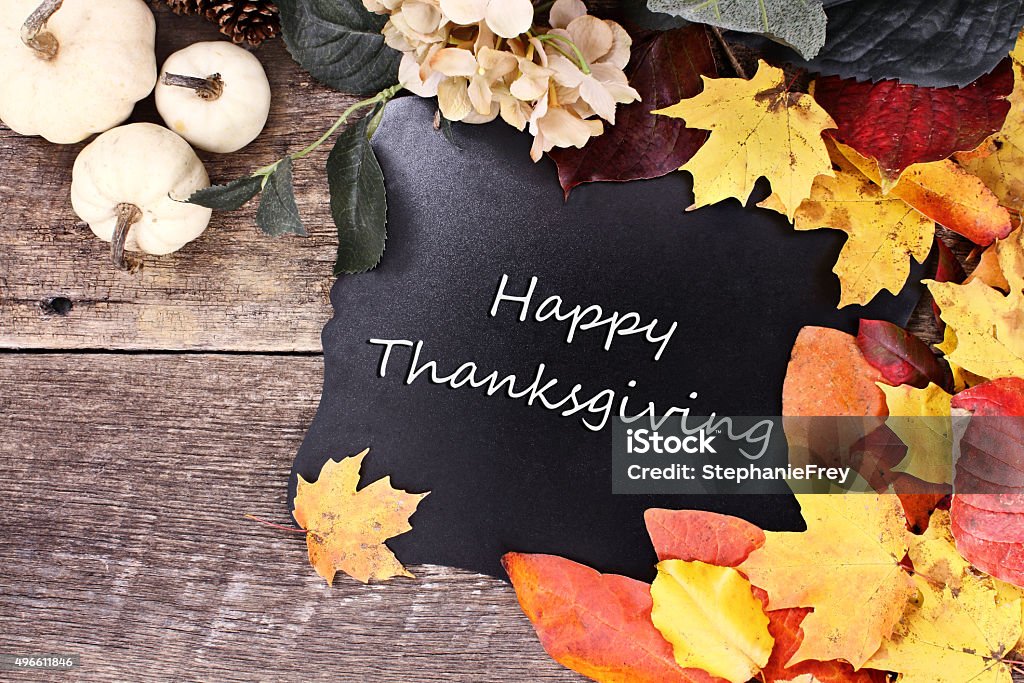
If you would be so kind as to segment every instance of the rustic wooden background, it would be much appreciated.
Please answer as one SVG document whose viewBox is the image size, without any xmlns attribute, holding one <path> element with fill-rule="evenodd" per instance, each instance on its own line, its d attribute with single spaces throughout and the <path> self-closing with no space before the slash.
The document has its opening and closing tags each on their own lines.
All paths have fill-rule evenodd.
<svg viewBox="0 0 1024 683">
<path fill-rule="evenodd" d="M 60 147 L 16 135 L 0 126 L 0 529 L 0 653 L 78 653 L 84 666 L 74 674 L 18 673 L 22 680 L 382 681 L 581 681 L 545 656 L 508 585 L 490 578 L 438 567 L 411 567 L 419 578 L 366 587 L 341 576 L 331 589 L 308 567 L 303 537 L 248 522 L 244 512 L 281 521 L 289 465 L 318 403 L 322 374 L 320 331 L 330 314 L 328 295 L 336 242 L 321 168 L 328 148 L 296 166 L 297 192 L 311 237 L 274 239 L 257 233 L 251 208 L 216 216 L 204 236 L 168 258 L 147 257 L 144 271 L 126 276 L 109 266 L 107 249 L 72 212 L 69 202 L 70 171 L 81 145 Z M 258 142 L 238 154 L 204 157 L 214 181 L 228 181 L 315 139 L 351 99 L 314 83 L 289 58 L 280 40 L 258 48 L 276 97 L 267 129 Z M 161 3 L 152 3 L 159 23 L 159 58 L 197 40 L 220 39 L 202 20 L 172 16 Z M 157 120 L 151 100 L 137 107 L 138 120 Z M 931 336 L 929 312 L 923 308 L 915 326 Z"/>
<path fill-rule="evenodd" d="M 284 522 L 285 486 L 294 454 L 316 409 L 322 380 L 321 329 L 330 316 L 328 295 L 336 244 L 322 169 L 329 146 L 296 167 L 297 194 L 311 237 L 274 239 L 257 233 L 251 208 L 216 216 L 204 236 L 173 256 L 147 259 L 143 272 L 126 276 L 110 267 L 106 249 L 69 206 L 70 168 L 82 145 L 59 147 L 0 128 L 0 554 L 0 653 L 79 653 L 84 666 L 75 673 L 18 673 L 17 680 L 136 681 L 576 681 L 583 680 L 546 657 L 507 583 L 440 567 L 411 567 L 418 578 L 365 587 L 341 575 L 331 589 L 308 566 L 303 536 L 277 531 L 243 519 L 245 512 Z M 267 129 L 257 142 L 239 154 L 203 156 L 213 180 L 227 181 L 297 149 L 318 136 L 352 100 L 312 82 L 276 39 L 258 48 L 276 97 Z M 174 16 L 156 1 L 160 59 L 194 41 L 220 39 L 215 29 L 199 19 Z M 158 121 L 151 100 L 139 105 L 135 119 Z"/>
</svg>

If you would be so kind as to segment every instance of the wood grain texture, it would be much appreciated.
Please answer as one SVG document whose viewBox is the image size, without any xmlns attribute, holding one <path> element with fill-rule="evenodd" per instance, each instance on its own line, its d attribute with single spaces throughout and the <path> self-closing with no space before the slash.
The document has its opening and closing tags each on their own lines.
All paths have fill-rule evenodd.
<svg viewBox="0 0 1024 683">
<path fill-rule="evenodd" d="M 18 679 L 97 681 L 260 681 L 445 682 L 583 681 L 546 657 L 507 584 L 491 578 L 438 567 L 411 567 L 417 578 L 366 587 L 341 575 L 330 589 L 307 565 L 304 537 L 242 519 L 244 512 L 286 523 L 285 485 L 292 457 L 315 410 L 323 371 L 321 358 L 213 355 L 0 354 L 0 500 L 4 500 L 0 538 L 0 653 L 81 653 L 83 666 L 76 674 L 26 675 Z"/>
<path fill-rule="evenodd" d="M 295 165 L 297 199 L 310 236 L 273 238 L 261 234 L 254 224 L 254 206 L 216 215 L 204 235 L 174 255 L 146 258 L 143 272 L 130 276 L 110 266 L 107 243 L 97 240 L 71 209 L 69 195 L 73 161 L 84 144 L 57 147 L 39 138 L 20 137 L 0 124 L 0 317 L 0 348 L 52 348 L 319 351 L 321 326 L 330 317 L 329 294 L 337 237 L 330 214 L 324 165 L 331 146 L 327 145 Z M 274 97 L 267 128 L 257 141 L 238 153 L 223 155 L 200 153 L 214 182 L 227 182 L 301 148 L 318 137 L 353 99 L 316 83 L 292 61 L 281 40 L 269 41 L 255 51 L 268 73 Z M 177 17 L 161 2 L 151 2 L 158 21 L 158 60 L 195 41 L 223 39 L 214 27 L 197 17 Z M 132 120 L 160 122 L 151 97 L 138 106 Z M 69 299 L 73 308 L 64 316 L 47 313 L 44 303 L 54 297 Z"/>
</svg>

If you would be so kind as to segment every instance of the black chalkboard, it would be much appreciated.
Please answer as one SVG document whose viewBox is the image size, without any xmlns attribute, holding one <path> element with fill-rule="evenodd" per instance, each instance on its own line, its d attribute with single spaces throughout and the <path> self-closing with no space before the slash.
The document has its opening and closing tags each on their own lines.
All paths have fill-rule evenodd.
<svg viewBox="0 0 1024 683">
<path fill-rule="evenodd" d="M 438 375 L 450 375 L 466 362 L 476 363 L 478 380 L 493 372 L 531 383 L 543 362 L 543 380 L 558 379 L 550 399 L 564 396 L 578 383 L 580 403 L 606 389 L 636 404 L 690 407 L 694 415 L 772 415 L 780 412 L 781 387 L 791 346 L 802 325 L 821 325 L 854 330 L 858 316 L 905 321 L 918 297 L 917 290 L 879 297 L 871 307 L 836 310 L 838 283 L 830 270 L 844 237 L 834 231 L 795 232 L 780 215 L 731 202 L 685 213 L 692 200 L 689 176 L 681 172 L 653 181 L 582 186 L 564 201 L 552 163 L 529 161 L 530 137 L 501 123 L 454 127 L 455 145 L 432 127 L 434 108 L 429 101 L 406 97 L 390 104 L 374 141 L 388 187 L 388 246 L 380 267 L 366 274 L 340 277 L 331 293 L 335 316 L 323 332 L 326 372 L 321 406 L 296 459 L 287 500 L 293 500 L 296 472 L 313 481 L 324 461 L 372 449 L 365 463 L 364 484 L 390 473 L 395 486 L 416 492 L 432 490 L 413 518 L 413 531 L 388 542 L 402 562 L 443 564 L 502 576 L 499 557 L 509 550 L 560 554 L 603 570 L 649 579 L 655 559 L 643 528 L 643 511 L 650 507 L 699 508 L 735 514 L 770 529 L 800 529 L 796 503 L 788 496 L 669 496 L 611 495 L 609 427 L 596 432 L 582 425 L 581 416 L 596 426 L 601 416 L 587 412 L 570 416 L 481 388 L 433 384 L 428 372 L 406 383 L 412 348 L 394 344 L 384 377 L 379 376 L 385 346 L 369 340 L 422 341 L 420 364 L 436 360 Z M 563 315 L 576 306 L 600 306 L 603 319 L 618 311 L 620 331 L 631 328 L 638 314 L 640 329 L 657 320 L 646 334 L 615 335 L 606 351 L 609 324 L 578 330 L 567 344 L 570 320 L 535 320 L 537 306 L 557 294 Z M 520 321 L 521 304 L 506 299 L 489 315 L 504 275 L 508 294 L 523 295 L 537 277 L 527 321 Z M 678 324 L 656 362 L 661 338 L 673 322 Z"/>
</svg>

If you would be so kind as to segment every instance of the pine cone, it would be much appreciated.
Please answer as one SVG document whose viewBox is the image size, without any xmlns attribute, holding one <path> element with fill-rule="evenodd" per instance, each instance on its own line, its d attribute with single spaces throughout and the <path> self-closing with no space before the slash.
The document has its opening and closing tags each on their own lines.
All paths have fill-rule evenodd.
<svg viewBox="0 0 1024 683">
<path fill-rule="evenodd" d="M 165 0 L 176 14 L 198 14 L 220 27 L 220 32 L 229 37 L 236 43 L 246 42 L 256 46 L 264 40 L 275 37 L 280 31 L 279 11 L 275 3 L 265 0 Z"/>
</svg>

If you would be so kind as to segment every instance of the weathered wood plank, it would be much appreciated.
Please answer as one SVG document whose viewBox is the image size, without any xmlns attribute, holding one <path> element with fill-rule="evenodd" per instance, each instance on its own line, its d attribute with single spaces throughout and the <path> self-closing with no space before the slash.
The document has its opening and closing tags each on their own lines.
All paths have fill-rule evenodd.
<svg viewBox="0 0 1024 683">
<path fill-rule="evenodd" d="M 337 237 L 330 216 L 323 169 L 329 145 L 296 165 L 295 176 L 299 207 L 306 219 L 310 238 L 263 236 L 254 225 L 253 208 L 216 216 L 205 234 L 180 252 L 166 257 L 148 257 L 142 274 L 123 275 L 109 265 L 106 248 L 74 214 L 68 201 L 72 163 L 83 145 L 55 146 L 37 138 L 21 138 L 0 124 L 0 328 L 0 348 L 179 349 L 291 351 L 320 349 L 320 330 L 330 314 L 328 296 Z M 290 59 L 281 40 L 273 40 L 256 49 L 271 81 L 274 101 L 267 129 L 255 143 L 233 155 L 202 154 L 214 182 L 226 182 L 314 141 L 353 99 L 316 84 Z M 158 59 L 195 41 L 221 39 L 215 28 L 198 18 L 173 16 L 163 3 L 152 2 L 158 21 Z M 45 302 L 54 296 L 69 299 L 73 308 L 63 316 L 47 312 Z M 151 97 L 138 106 L 133 120 L 159 121 Z"/>
<path fill-rule="evenodd" d="M 79 653 L 84 665 L 78 675 L 56 674 L 51 680 L 323 681 L 582 681 L 547 658 L 507 585 L 494 579 L 437 567 L 412 567 L 419 578 L 366 587 L 340 575 L 331 589 L 308 567 L 303 536 L 271 529 L 242 518 L 243 512 L 285 522 L 285 482 L 294 452 L 316 407 L 322 372 L 321 358 L 208 355 L 0 354 L 0 499 L 4 500 L 0 543 L 0 653 Z"/>
</svg>

